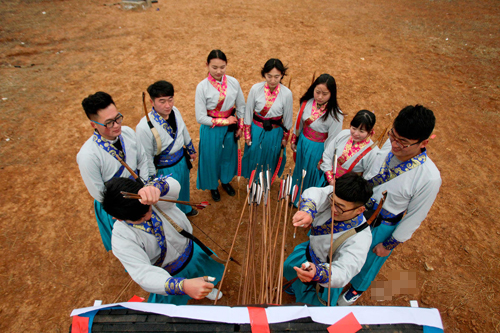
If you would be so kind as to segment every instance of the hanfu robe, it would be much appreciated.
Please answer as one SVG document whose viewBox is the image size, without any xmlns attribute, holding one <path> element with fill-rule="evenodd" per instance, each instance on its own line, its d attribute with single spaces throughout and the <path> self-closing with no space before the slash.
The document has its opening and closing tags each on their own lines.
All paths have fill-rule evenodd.
<svg viewBox="0 0 500 333">
<path fill-rule="evenodd" d="M 360 271 L 365 261 L 371 242 L 371 233 L 368 227 L 348 238 L 335 251 L 332 259 L 331 280 L 328 276 L 329 270 L 329 257 L 332 222 L 331 205 L 329 195 L 333 190 L 332 185 L 321 188 L 312 187 L 304 191 L 300 209 L 310 214 L 313 218 L 309 240 L 296 246 L 294 250 L 286 260 L 284 266 L 284 275 L 288 282 L 298 276 L 293 267 L 301 267 L 302 263 L 309 261 L 316 265 L 316 276 L 311 283 L 303 283 L 298 278 L 287 292 L 294 292 L 297 302 L 315 305 L 323 305 L 316 293 L 316 283 L 323 287 L 319 294 L 322 300 L 326 302 L 328 297 L 328 287 L 332 287 L 331 296 L 331 305 L 335 305 L 343 287 Z M 366 221 L 362 213 L 351 220 L 343 221 L 333 221 L 333 242 L 350 229 L 362 226 Z"/>
<path fill-rule="evenodd" d="M 113 228 L 114 220 L 101 208 L 102 192 L 105 187 L 104 183 L 116 177 L 132 178 L 131 174 L 113 155 L 119 155 L 130 166 L 132 170 L 136 171 L 143 180 L 147 180 L 149 177 L 154 175 L 154 170 L 149 169 L 146 155 L 142 147 L 137 141 L 135 132 L 130 128 L 126 126 L 121 126 L 121 135 L 113 142 L 101 137 L 97 131 L 85 142 L 77 155 L 77 160 L 82 178 L 90 194 L 94 199 L 94 210 L 103 243 L 108 252 L 111 248 L 111 232 Z M 112 144 L 119 140 L 122 147 L 122 154 Z"/>
<path fill-rule="evenodd" d="M 192 226 L 183 212 L 173 203 L 159 201 L 153 208 L 151 220 L 138 224 L 134 224 L 119 220 L 117 221 L 113 230 L 112 243 L 113 254 L 119 259 L 133 280 L 146 291 L 151 293 L 148 302 L 186 305 L 190 297 L 183 292 L 180 287 L 182 280 L 206 276 L 216 277 L 214 284 L 218 283 L 222 277 L 224 266 L 210 258 L 199 246 L 176 231 L 164 214 L 187 232 L 192 233 Z M 177 200 L 180 189 L 180 185 L 175 179 L 168 177 L 161 189 L 161 198 Z"/>
<path fill-rule="evenodd" d="M 245 144 L 245 149 L 242 161 L 242 177 L 249 178 L 252 171 L 257 168 L 259 173 L 262 170 L 270 170 L 271 175 L 273 175 L 277 166 L 282 145 L 282 140 L 288 141 L 289 135 L 293 120 L 293 98 L 291 90 L 282 84 L 278 85 L 273 92 L 270 92 L 265 81 L 253 85 L 248 95 L 244 120 L 244 131 L 245 139 L 250 139 L 252 143 L 250 146 Z M 286 149 L 283 149 L 283 156 L 278 175 L 281 176 L 286 162 Z M 270 125 L 272 129 L 268 131 L 264 129 L 262 121 L 272 121 L 276 123 Z"/>
<path fill-rule="evenodd" d="M 237 173 L 238 159 L 237 146 L 232 129 L 226 121 L 229 116 L 234 115 L 239 121 L 238 128 L 243 128 L 242 120 L 245 110 L 245 100 L 239 82 L 233 77 L 225 75 L 221 82 L 217 82 L 210 76 L 200 82 L 196 88 L 195 107 L 197 121 L 200 125 L 200 135 L 197 183 L 197 188 L 203 190 L 216 190 L 220 182 L 227 185 Z"/>
<path fill-rule="evenodd" d="M 175 129 L 153 108 L 149 115 L 150 120 L 159 135 L 161 142 L 161 153 L 156 156 L 157 148 L 157 143 L 150 128 L 149 128 L 146 117 L 143 117 L 136 127 L 137 137 L 143 147 L 147 157 L 149 168 L 153 169 L 158 176 L 167 175 L 171 174 L 181 185 L 179 200 L 184 201 L 190 201 L 190 182 L 188 165 L 185 156 L 185 149 L 188 154 L 192 154 L 196 153 L 189 133 L 179 110 L 174 106 L 169 116 L 175 121 Z M 176 204 L 186 214 L 192 212 L 192 207 L 186 205 Z"/>
<path fill-rule="evenodd" d="M 382 243 L 385 248 L 392 251 L 397 245 L 410 239 L 413 234 L 419 227 L 427 215 L 435 200 L 442 182 L 439 171 L 434 163 L 427 155 L 427 151 L 423 149 L 421 153 L 408 161 L 401 162 L 391 153 L 391 143 L 388 138 L 371 167 L 365 172 L 364 177 L 374 186 L 373 195 L 367 205 L 367 209 L 376 209 L 384 191 L 387 191 L 387 198 L 380 213 L 383 219 L 381 224 L 372 230 L 373 239 L 366 261 L 360 273 L 355 276 L 351 282 L 353 288 L 361 292 L 367 290 L 383 265 L 390 255 L 381 258 L 371 251 L 377 244 Z"/>
</svg>

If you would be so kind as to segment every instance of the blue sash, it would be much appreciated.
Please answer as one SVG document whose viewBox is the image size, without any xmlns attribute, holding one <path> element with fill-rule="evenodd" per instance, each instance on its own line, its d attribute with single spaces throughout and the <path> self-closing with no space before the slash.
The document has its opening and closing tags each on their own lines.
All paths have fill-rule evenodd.
<svg viewBox="0 0 500 333">
<path fill-rule="evenodd" d="M 392 152 L 389 152 L 378 174 L 369 180 L 367 181 L 375 187 L 391 180 L 407 171 L 408 171 L 417 167 L 424 163 L 425 163 L 427 156 L 425 147 L 422 152 L 418 155 L 414 157 L 407 161 L 403 162 L 391 169 L 389 168 L 390 162 L 394 155 Z"/>
<path fill-rule="evenodd" d="M 383 208 L 382 208 L 379 214 L 382 218 L 382 222 L 380 223 L 387 225 L 394 225 L 398 223 L 406 212 L 406 210 L 396 215 L 396 214 L 391 213 L 385 209 Z M 378 204 L 375 199 L 371 198 L 370 198 L 366 205 L 365 205 L 368 210 L 373 210 L 373 211 L 377 210 Z M 388 222 L 387 220 L 389 219 L 397 219 L 398 221 L 394 223 Z"/>
<path fill-rule="evenodd" d="M 359 214 L 359 215 L 350 220 L 342 221 L 335 221 L 333 228 L 333 233 L 337 233 L 339 232 L 348 230 L 356 227 L 363 223 L 363 214 Z M 332 219 L 331 218 L 323 224 L 315 227 L 311 227 L 311 236 L 326 235 L 331 234 Z"/>
<path fill-rule="evenodd" d="M 169 166 L 177 163 L 184 155 L 184 151 L 182 148 L 180 149 L 176 152 L 172 154 L 164 153 L 166 152 L 168 148 L 161 153 L 161 154 L 157 156 L 157 166 Z"/>
<path fill-rule="evenodd" d="M 192 240 L 188 240 L 188 244 L 184 252 L 173 262 L 163 268 L 171 274 L 173 276 L 181 270 L 185 264 L 190 258 L 192 254 L 193 250 L 193 244 Z"/>
<path fill-rule="evenodd" d="M 100 134 L 95 130 L 93 134 L 93 141 L 100 147 L 112 156 L 118 161 L 117 156 L 118 156 L 124 161 L 126 161 L 126 153 L 124 141 L 120 133 L 119 138 L 123 151 L 124 152 L 120 151 L 115 147 L 107 140 L 102 138 Z M 120 177 L 123 172 L 125 168 L 122 164 L 118 171 L 113 176 L 113 178 Z"/>
</svg>

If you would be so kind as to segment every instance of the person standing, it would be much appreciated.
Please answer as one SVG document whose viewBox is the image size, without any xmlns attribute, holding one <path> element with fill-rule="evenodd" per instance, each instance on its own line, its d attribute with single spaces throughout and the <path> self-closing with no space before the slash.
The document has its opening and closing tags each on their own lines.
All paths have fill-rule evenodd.
<svg viewBox="0 0 500 333">
<path fill-rule="evenodd" d="M 197 121 L 200 125 L 199 161 L 197 179 L 197 188 L 203 190 L 210 190 L 213 201 L 220 202 L 220 194 L 218 190 L 219 182 L 228 195 L 235 196 L 235 191 L 230 182 L 237 173 L 238 160 L 236 143 L 242 132 L 243 124 L 243 117 L 245 110 L 245 100 L 239 82 L 233 77 L 226 75 L 227 63 L 226 55 L 220 50 L 212 50 L 207 58 L 208 77 L 199 83 L 196 89 L 195 108 Z"/>
<path fill-rule="evenodd" d="M 367 205 L 367 209 L 375 210 L 383 192 L 387 190 L 387 198 L 380 213 L 381 224 L 377 227 L 372 229 L 372 243 L 365 263 L 362 269 L 351 281 L 351 287 L 339 299 L 338 305 L 351 305 L 367 290 L 385 262 L 396 247 L 400 244 L 410 239 L 426 217 L 436 198 L 442 182 L 439 170 L 427 154 L 426 148 L 435 125 L 435 117 L 433 112 L 421 105 L 411 105 L 402 109 L 394 121 L 392 129 L 388 133 L 389 138 L 380 151 L 371 167 L 365 172 L 364 177 L 368 182 L 374 186 L 374 193 Z"/>
<path fill-rule="evenodd" d="M 179 200 L 184 201 L 190 201 L 190 182 L 189 171 L 191 164 L 191 160 L 195 160 L 197 155 L 185 123 L 180 112 L 174 105 L 174 86 L 169 82 L 161 80 L 149 86 L 147 90 L 150 97 L 152 109 L 149 113 L 149 119 L 158 133 L 160 140 L 156 139 L 147 122 L 147 116 L 143 117 L 136 127 L 137 137 L 144 149 L 147 156 L 150 167 L 156 169 L 157 176 L 167 175 L 171 174 L 181 185 Z M 198 215 L 198 211 L 190 206 L 187 205 L 177 204 L 178 208 L 182 211 L 189 217 Z M 157 154 L 159 145 L 161 153 Z"/>
<path fill-rule="evenodd" d="M 296 154 L 295 168 L 292 176 L 293 184 L 299 186 L 298 193 L 302 193 L 306 189 L 310 187 L 320 187 L 322 184 L 322 171 L 318 170 L 317 166 L 326 147 L 342 130 L 343 115 L 338 105 L 337 98 L 337 91 L 335 79 L 330 74 L 322 74 L 314 81 L 300 100 L 300 108 L 292 136 L 291 141 L 291 148 Z M 307 172 L 304 179 L 303 188 L 301 188 L 302 170 Z M 299 200 L 299 195 L 293 203 L 296 207 Z"/>
<path fill-rule="evenodd" d="M 279 59 L 272 58 L 267 61 L 261 71 L 261 75 L 266 80 L 252 86 L 247 99 L 244 122 L 245 151 L 242 161 L 242 176 L 248 179 L 253 170 L 257 167 L 259 171 L 269 169 L 272 176 L 277 166 L 281 149 L 283 149 L 283 158 L 277 175 L 281 177 L 286 161 L 286 148 L 293 119 L 293 98 L 291 90 L 280 82 L 286 74 L 287 69 Z"/>
<path fill-rule="evenodd" d="M 121 126 L 123 115 L 119 113 L 111 96 L 104 92 L 97 92 L 83 100 L 82 105 L 94 131 L 93 135 L 85 142 L 77 155 L 77 160 L 82 178 L 90 194 L 94 199 L 94 210 L 102 241 L 107 252 L 111 249 L 111 233 L 113 228 L 114 220 L 101 207 L 102 195 L 106 182 L 113 178 L 120 177 L 131 177 L 129 171 L 119 162 L 118 157 L 124 161 L 144 179 L 154 175 L 154 169 L 149 169 L 146 156 L 141 145 L 137 143 L 136 134 L 132 129 L 126 126 Z"/>
</svg>

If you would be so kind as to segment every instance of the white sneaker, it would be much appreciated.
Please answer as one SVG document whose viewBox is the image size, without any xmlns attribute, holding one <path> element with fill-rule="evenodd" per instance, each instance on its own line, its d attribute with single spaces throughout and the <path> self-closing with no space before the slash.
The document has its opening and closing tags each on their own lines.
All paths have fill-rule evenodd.
<svg viewBox="0 0 500 333">
<path fill-rule="evenodd" d="M 341 295 L 338 299 L 337 305 L 340 306 L 349 306 L 355 303 L 357 300 L 362 294 L 362 292 L 358 292 L 351 287 L 351 288 Z"/>
<path fill-rule="evenodd" d="M 218 290 L 217 288 L 213 288 L 212 291 L 205 297 L 213 301 L 215 300 L 218 292 Z M 217 299 L 218 300 L 222 298 L 223 294 L 222 292 L 219 292 L 219 295 Z"/>
</svg>

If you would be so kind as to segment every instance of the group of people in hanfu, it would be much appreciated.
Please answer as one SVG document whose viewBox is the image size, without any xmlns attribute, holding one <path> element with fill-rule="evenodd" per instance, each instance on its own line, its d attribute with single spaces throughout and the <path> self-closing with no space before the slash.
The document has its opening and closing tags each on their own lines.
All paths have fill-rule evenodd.
<svg viewBox="0 0 500 333">
<path fill-rule="evenodd" d="M 156 82 L 147 87 L 151 108 L 134 129 L 122 125 L 123 117 L 111 96 L 104 92 L 97 92 L 83 99 L 82 105 L 93 129 L 92 136 L 84 143 L 76 157 L 83 180 L 94 201 L 95 215 L 105 250 L 112 250 L 133 280 L 151 295 L 148 301 L 183 305 L 191 298 L 214 300 L 223 296 L 215 287 L 223 275 L 225 265 L 192 234 L 190 219 L 200 212 L 186 203 L 190 200 L 190 170 L 194 161 L 198 162 L 196 188 L 210 191 L 214 203 L 221 200 L 220 183 L 226 203 L 236 193 L 230 182 L 238 175 L 248 179 L 253 170 L 266 170 L 281 177 L 286 161 L 286 147 L 289 141 L 296 162 L 292 178 L 300 193 L 292 204 L 299 208 L 292 221 L 294 227 L 310 228 L 308 241 L 297 245 L 284 263 L 285 291 L 295 296 L 297 302 L 323 306 L 329 288 L 332 295 L 332 305 L 351 305 L 368 289 L 386 260 L 397 246 L 409 240 L 427 215 L 438 193 L 441 183 L 440 173 L 425 150 L 435 126 L 434 112 L 421 105 L 405 106 L 386 130 L 388 137 L 380 149 L 373 141 L 376 113 L 363 109 L 355 114 L 346 129 L 342 129 L 344 115 L 338 104 L 335 78 L 328 74 L 318 76 L 300 99 L 297 116 L 294 123 L 292 91 L 281 82 L 288 69 L 279 59 L 269 59 L 261 69 L 262 81 L 252 86 L 246 99 L 236 78 L 226 75 L 228 60 L 221 50 L 212 50 L 206 61 L 208 75 L 196 87 L 195 112 L 176 109 L 174 101 L 174 85 L 164 80 Z M 194 117 L 200 125 L 198 147 L 194 146 L 184 119 Z M 239 139 L 245 142 L 242 158 L 238 158 Z"/>
</svg>

